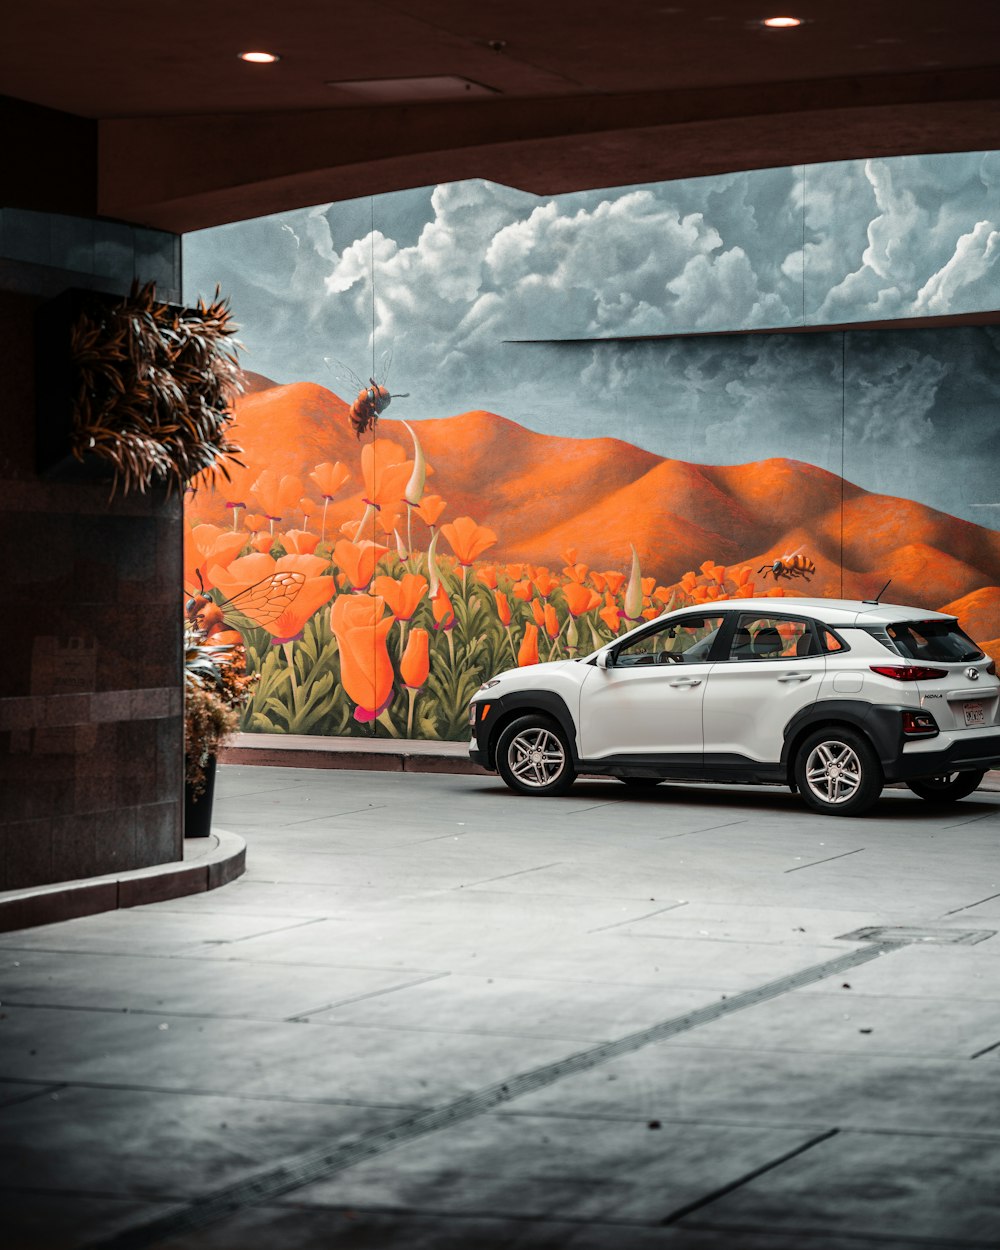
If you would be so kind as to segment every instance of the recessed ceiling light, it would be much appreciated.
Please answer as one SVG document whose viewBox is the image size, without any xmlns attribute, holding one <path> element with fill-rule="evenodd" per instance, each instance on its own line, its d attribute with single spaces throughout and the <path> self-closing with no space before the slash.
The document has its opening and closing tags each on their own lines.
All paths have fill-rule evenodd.
<svg viewBox="0 0 1000 1250">
<path fill-rule="evenodd" d="M 777 29 L 793 28 L 801 25 L 801 19 L 789 16 L 777 16 L 769 18 L 763 20 L 762 24 L 768 28 Z"/>
<path fill-rule="evenodd" d="M 280 56 L 262 51 L 248 51 L 239 53 L 239 59 L 248 62 L 258 64 L 267 64 L 274 63 L 280 60 Z"/>
</svg>

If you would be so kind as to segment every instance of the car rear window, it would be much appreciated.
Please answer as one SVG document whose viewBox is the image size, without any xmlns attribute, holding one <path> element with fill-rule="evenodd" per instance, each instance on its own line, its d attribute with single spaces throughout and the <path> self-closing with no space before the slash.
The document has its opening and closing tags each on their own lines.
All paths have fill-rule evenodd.
<svg viewBox="0 0 1000 1250">
<path fill-rule="evenodd" d="M 963 662 L 981 659 L 984 653 L 959 627 L 956 621 L 933 620 L 929 621 L 907 621 L 885 626 L 885 635 L 891 647 L 903 658 L 923 661 L 946 662 Z"/>
</svg>

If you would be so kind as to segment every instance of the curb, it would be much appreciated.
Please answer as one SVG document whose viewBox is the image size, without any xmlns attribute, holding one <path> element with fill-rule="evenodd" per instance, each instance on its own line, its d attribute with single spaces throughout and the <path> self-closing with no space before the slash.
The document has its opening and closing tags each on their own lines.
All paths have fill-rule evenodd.
<svg viewBox="0 0 1000 1250">
<path fill-rule="evenodd" d="M 191 858 L 131 871 L 0 893 L 0 933 L 33 927 L 124 908 L 129 908 L 181 897 L 214 889 L 233 881 L 245 872 L 246 843 L 240 835 L 215 828 L 208 839 L 186 839 L 185 851 Z"/>
<path fill-rule="evenodd" d="M 375 752 L 362 749 L 315 748 L 309 749 L 265 746 L 259 747 L 234 746 L 225 748 L 219 754 L 219 764 L 370 771 L 440 773 L 487 775 L 487 771 L 472 763 L 468 756 L 439 753 L 412 753 L 404 750 Z"/>
</svg>

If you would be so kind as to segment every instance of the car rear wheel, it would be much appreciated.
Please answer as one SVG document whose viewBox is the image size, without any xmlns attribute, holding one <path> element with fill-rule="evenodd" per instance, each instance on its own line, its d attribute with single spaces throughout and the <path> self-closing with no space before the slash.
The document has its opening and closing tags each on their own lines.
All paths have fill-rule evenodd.
<svg viewBox="0 0 1000 1250">
<path fill-rule="evenodd" d="M 805 803 L 815 811 L 830 815 L 847 816 L 859 815 L 871 808 L 881 793 L 884 781 L 881 765 L 871 745 L 861 734 L 847 728 L 834 727 L 812 733 L 800 746 L 795 761 L 795 782 Z"/>
<path fill-rule="evenodd" d="M 517 719 L 503 729 L 498 740 L 496 756 L 497 769 L 508 787 L 518 793 L 538 796 L 562 794 L 570 788 L 576 777 L 569 746 L 561 729 L 552 721 L 541 715 L 527 715 Z"/>
<path fill-rule="evenodd" d="M 950 773 L 914 780 L 907 783 L 909 789 L 925 800 L 936 803 L 951 803 L 966 797 L 977 789 L 985 775 L 985 771 L 977 770 Z"/>
</svg>

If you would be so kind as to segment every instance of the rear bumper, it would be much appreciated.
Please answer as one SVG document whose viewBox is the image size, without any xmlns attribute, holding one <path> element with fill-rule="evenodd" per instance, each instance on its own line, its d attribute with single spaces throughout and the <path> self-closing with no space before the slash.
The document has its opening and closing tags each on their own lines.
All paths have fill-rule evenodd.
<svg viewBox="0 0 1000 1250">
<path fill-rule="evenodd" d="M 927 741 L 925 749 L 907 752 L 890 761 L 884 761 L 885 781 L 904 781 L 956 771 L 986 771 L 1000 767 L 1000 732 L 954 734 L 943 744 L 940 738 Z"/>
</svg>

